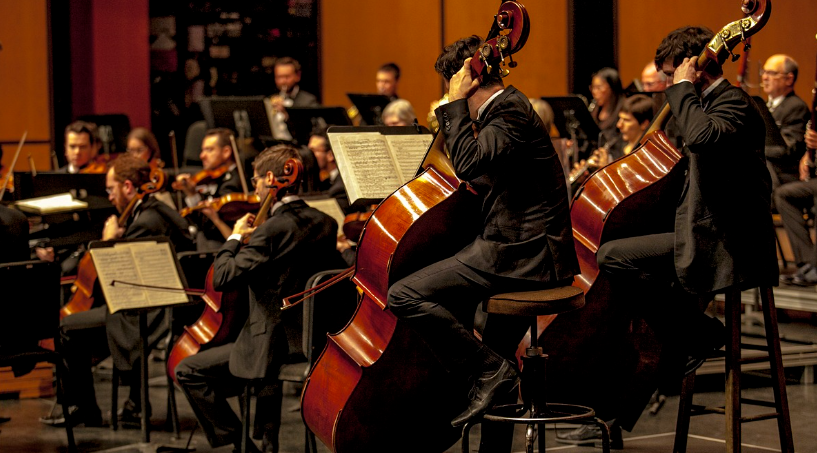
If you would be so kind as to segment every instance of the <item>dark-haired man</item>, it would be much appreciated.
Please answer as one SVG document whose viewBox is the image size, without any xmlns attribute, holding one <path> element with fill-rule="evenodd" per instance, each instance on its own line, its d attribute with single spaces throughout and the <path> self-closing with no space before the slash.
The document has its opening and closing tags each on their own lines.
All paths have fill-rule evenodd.
<svg viewBox="0 0 817 453">
<path fill-rule="evenodd" d="M 176 180 L 182 187 L 185 197 L 184 202 L 189 207 L 194 207 L 202 204 L 206 204 L 225 195 L 243 192 L 230 138 L 233 132 L 225 128 L 215 128 L 207 131 L 201 145 L 200 158 L 205 172 L 214 172 L 221 175 L 214 178 L 206 178 L 195 184 L 192 175 L 188 174 L 177 175 Z M 211 209 L 205 209 L 200 213 L 190 214 L 190 221 L 200 228 L 196 240 L 198 250 L 217 250 L 231 232 L 231 226 L 221 218 L 217 212 Z"/>
<path fill-rule="evenodd" d="M 685 145 L 682 151 L 686 158 L 677 164 L 686 166 L 684 187 L 676 204 L 674 231 L 614 240 L 603 244 L 597 254 L 600 272 L 627 295 L 626 299 L 612 300 L 610 304 L 627 304 L 627 308 L 647 322 L 664 346 L 663 353 L 675 375 L 693 372 L 712 351 L 723 346 L 725 339 L 723 324 L 703 312 L 702 304 L 711 301 L 714 294 L 733 288 L 743 289 L 776 283 L 778 270 L 770 209 L 771 183 L 764 156 L 764 122 L 753 101 L 747 94 L 724 79 L 720 65 L 712 61 L 704 68 L 696 68 L 697 57 L 713 37 L 712 31 L 702 27 L 684 27 L 671 32 L 656 50 L 655 65 L 665 73 L 670 84 L 665 91 L 679 133 Z M 645 405 L 645 401 L 634 401 L 618 415 L 613 427 L 632 428 Z M 598 434 L 586 429 L 559 437 L 560 441 L 570 443 L 592 443 Z M 731 178 L 723 179 L 723 168 L 730 168 Z M 612 414 L 598 414 L 609 422 Z M 645 399 L 653 389 L 645 389 Z"/>
<path fill-rule="evenodd" d="M 457 175 L 477 191 L 478 205 L 482 206 L 481 221 L 474 240 L 453 256 L 433 264 L 394 283 L 389 290 L 388 303 L 393 313 L 421 336 L 440 361 L 452 374 L 473 378 L 473 389 L 463 388 L 461 393 L 470 397 L 469 406 L 450 423 L 457 427 L 485 412 L 494 402 L 516 396 L 512 392 L 519 379 L 513 360 L 516 347 L 528 328 L 527 321 L 489 315 L 481 342 L 473 335 L 473 320 L 477 305 L 492 295 L 503 292 L 533 290 L 570 284 L 578 270 L 572 235 L 564 173 L 544 126 L 525 95 L 512 86 L 506 87 L 496 74 L 483 74 L 480 82 L 469 63 L 483 40 L 474 35 L 446 47 L 434 67 L 449 83 L 449 102 L 435 111 Z"/>
<path fill-rule="evenodd" d="M 379 68 L 376 74 L 376 85 L 377 93 L 389 97 L 389 103 L 400 98 L 397 93 L 400 76 L 400 69 L 398 65 L 394 63 L 387 63 Z"/>
<path fill-rule="evenodd" d="M 65 388 L 63 395 L 71 409 L 67 422 L 74 424 L 84 423 L 87 427 L 101 425 L 101 412 L 96 402 L 91 365 L 111 355 L 118 370 L 123 371 L 131 386 L 129 399 L 122 409 L 122 420 L 137 422 L 140 415 L 140 393 L 138 344 L 141 339 L 138 328 L 138 316 L 127 312 L 108 313 L 101 290 L 96 283 L 94 291 L 94 308 L 70 315 L 61 320 L 60 329 L 61 352 L 65 361 L 67 372 L 62 378 Z M 118 216 L 112 216 L 106 221 L 102 234 L 102 240 L 164 236 L 168 237 L 177 251 L 191 250 L 193 246 L 187 222 L 168 206 L 150 195 L 146 195 L 141 200 L 137 200 L 124 225 L 120 226 Z M 106 175 L 106 187 L 109 199 L 121 215 L 132 200 L 139 195 L 139 187 L 150 180 L 150 167 L 147 162 L 130 155 L 122 155 L 113 161 Z M 154 344 L 165 334 L 163 310 L 153 310 L 148 315 L 148 332 L 149 344 Z M 65 413 L 41 418 L 42 423 L 53 425 L 61 424 L 66 421 Z"/>
<path fill-rule="evenodd" d="M 308 278 L 318 272 L 340 264 L 336 246 L 337 224 L 332 218 L 310 207 L 296 195 L 284 190 L 279 192 L 268 219 L 258 226 L 251 227 L 255 215 L 247 214 L 236 222 L 231 235 L 215 257 L 213 283 L 216 290 L 225 292 L 249 287 L 249 318 L 234 343 L 212 348 L 184 360 L 175 368 L 176 376 L 200 423 L 211 446 L 216 447 L 233 443 L 238 451 L 241 443 L 241 423 L 226 401 L 227 396 L 240 394 L 248 380 L 264 380 L 266 387 L 259 392 L 256 419 L 256 439 L 262 432 L 264 451 L 278 452 L 281 395 L 277 372 L 289 355 L 289 339 L 286 332 L 299 324 L 301 313 L 297 310 L 281 311 L 281 298 L 302 291 Z M 287 159 L 299 159 L 298 151 L 289 145 L 279 145 L 263 151 L 255 160 L 253 182 L 255 192 L 263 201 L 278 175 L 282 175 Z M 241 238 L 250 235 L 247 246 L 241 247 Z M 250 452 L 256 447 L 249 442 Z"/>
<path fill-rule="evenodd" d="M 101 141 L 97 133 L 97 127 L 95 124 L 82 121 L 75 121 L 67 126 L 65 130 L 65 155 L 67 163 L 65 166 L 59 169 L 60 172 L 73 174 L 80 173 L 93 163 L 101 147 Z M 100 166 L 101 170 L 99 173 L 104 172 L 104 166 Z"/>
</svg>

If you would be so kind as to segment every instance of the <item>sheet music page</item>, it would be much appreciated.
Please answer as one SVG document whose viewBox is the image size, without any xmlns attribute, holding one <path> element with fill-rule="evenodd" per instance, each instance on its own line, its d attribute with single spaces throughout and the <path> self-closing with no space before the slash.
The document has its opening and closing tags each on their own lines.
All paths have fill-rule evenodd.
<svg viewBox="0 0 817 453">
<path fill-rule="evenodd" d="M 341 133 L 329 134 L 330 141 L 351 203 L 360 198 L 367 198 L 380 199 L 385 198 L 402 185 L 398 173 L 397 167 L 388 148 L 388 143 L 383 135 L 377 132 L 365 133 Z"/>
<path fill-rule="evenodd" d="M 144 289 L 150 306 L 162 306 L 188 302 L 175 262 L 172 251 L 169 244 L 165 242 L 139 242 L 130 244 L 136 266 L 138 268 L 142 284 L 166 287 L 179 289 L 181 291 L 167 291 L 152 289 Z"/>
<path fill-rule="evenodd" d="M 112 247 L 95 248 L 90 251 L 98 277 L 99 282 L 106 300 L 110 313 L 114 313 L 122 309 L 147 306 L 147 298 L 143 289 L 124 285 L 110 286 L 112 280 L 140 283 L 138 272 L 129 243 L 117 244 Z"/>
<path fill-rule="evenodd" d="M 420 166 L 433 139 L 433 135 L 429 134 L 418 134 L 414 135 L 385 135 L 386 140 L 393 154 L 394 159 L 398 165 L 398 170 L 402 184 L 406 183 L 415 177 Z"/>
<path fill-rule="evenodd" d="M 338 236 L 343 235 L 342 227 L 345 220 L 345 216 L 342 211 L 335 198 L 328 198 L 324 199 L 305 199 L 304 201 L 311 207 L 316 209 L 333 218 L 338 224 Z"/>
</svg>

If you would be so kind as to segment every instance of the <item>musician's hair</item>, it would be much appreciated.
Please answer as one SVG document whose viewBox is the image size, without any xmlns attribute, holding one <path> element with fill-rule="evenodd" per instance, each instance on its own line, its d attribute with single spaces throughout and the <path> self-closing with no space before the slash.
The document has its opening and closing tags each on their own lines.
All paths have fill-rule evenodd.
<svg viewBox="0 0 817 453">
<path fill-rule="evenodd" d="M 653 119 L 655 105 L 653 101 L 649 96 L 639 94 L 630 97 L 625 100 L 622 106 L 621 112 L 632 114 L 638 123 L 639 125 L 645 121 L 649 121 Z"/>
<path fill-rule="evenodd" d="M 791 57 L 787 55 L 784 55 L 784 59 L 783 70 L 784 73 L 791 73 L 793 76 L 793 82 L 796 82 L 798 77 L 799 67 L 798 63 Z"/>
<path fill-rule="evenodd" d="M 709 28 L 702 26 L 685 26 L 672 31 L 669 35 L 664 38 L 656 51 L 654 63 L 655 62 L 657 68 L 661 69 L 665 61 L 672 61 L 673 67 L 677 67 L 682 63 L 684 58 L 691 58 L 700 55 L 709 42 L 714 37 L 714 33 Z M 712 61 L 706 68 L 706 72 L 713 76 L 720 76 L 722 73 L 722 68 L 716 61 Z"/>
<path fill-rule="evenodd" d="M 126 143 L 132 139 L 136 139 L 140 141 L 149 149 L 150 153 L 148 160 L 149 161 L 156 157 L 160 156 L 160 149 L 156 138 L 152 132 L 148 129 L 143 127 L 136 127 L 130 131 L 126 139 Z"/>
<path fill-rule="evenodd" d="M 399 99 L 389 103 L 383 110 L 382 117 L 385 121 L 386 116 L 395 115 L 402 121 L 410 125 L 415 123 L 417 119 L 416 114 L 410 102 L 404 99 Z"/>
<path fill-rule="evenodd" d="M 148 163 L 134 156 L 127 154 L 122 154 L 115 159 L 110 163 L 110 167 L 114 169 L 114 180 L 123 183 L 129 180 L 137 188 L 150 181 L 150 175 L 151 169 Z"/>
<path fill-rule="evenodd" d="M 400 69 L 398 65 L 392 62 L 385 64 L 379 68 L 377 72 L 389 72 L 393 74 L 395 78 L 395 80 L 399 80 L 400 76 Z"/>
<path fill-rule="evenodd" d="M 267 148 L 258 155 L 253 162 L 253 166 L 257 174 L 261 176 L 265 176 L 267 172 L 272 172 L 276 177 L 282 175 L 284 170 L 285 164 L 288 159 L 295 159 L 299 162 L 301 162 L 300 154 L 296 148 L 290 145 L 285 144 L 281 144 Z M 297 192 L 299 185 L 297 182 L 290 187 L 278 192 L 277 196 L 279 199 L 285 194 L 290 191 Z"/>
<path fill-rule="evenodd" d="M 207 130 L 205 134 L 205 138 L 213 136 L 217 136 L 217 146 L 222 147 L 228 146 L 231 147 L 231 143 L 230 136 L 233 135 L 233 131 L 227 128 L 220 127 Z M 232 160 L 232 154 L 231 157 Z"/>
<path fill-rule="evenodd" d="M 301 66 L 298 61 L 291 57 L 282 57 L 275 60 L 274 67 L 286 65 L 291 65 L 296 73 L 301 73 Z"/>
<path fill-rule="evenodd" d="M 482 38 L 476 35 L 465 38 L 463 38 L 444 48 L 437 60 L 435 66 L 435 71 L 442 76 L 448 81 L 461 69 L 465 60 L 470 57 L 474 57 L 480 46 L 483 42 Z M 499 84 L 503 84 L 502 80 L 498 73 L 498 69 L 490 74 L 483 75 L 480 87 L 486 87 Z"/>
<path fill-rule="evenodd" d="M 94 123 L 83 121 L 76 121 L 69 124 L 65 129 L 64 135 L 67 137 L 68 133 L 82 134 L 83 133 L 88 134 L 90 143 L 92 144 L 96 144 L 100 143 L 100 138 L 99 138 L 97 125 Z"/>
</svg>

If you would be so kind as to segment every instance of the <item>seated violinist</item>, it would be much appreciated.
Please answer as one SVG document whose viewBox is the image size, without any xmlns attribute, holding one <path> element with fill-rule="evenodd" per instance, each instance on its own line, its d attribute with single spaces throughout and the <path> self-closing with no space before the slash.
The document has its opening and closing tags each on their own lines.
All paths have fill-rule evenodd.
<svg viewBox="0 0 817 453">
<path fill-rule="evenodd" d="M 320 191 L 337 200 L 339 205 L 345 213 L 349 207 L 349 203 L 344 183 L 337 165 L 331 145 L 328 138 L 324 132 L 316 132 L 311 135 L 308 144 L 308 148 L 314 155 L 320 171 L 321 177 Z"/>
<path fill-rule="evenodd" d="M 65 130 L 65 155 L 67 164 L 59 169 L 58 171 L 71 174 L 82 173 L 105 173 L 105 164 L 96 160 L 101 145 L 101 141 L 97 132 L 97 126 L 93 123 L 81 121 L 75 121 L 67 126 Z"/>
<path fill-rule="evenodd" d="M 138 422 L 140 418 L 139 343 L 141 339 L 138 333 L 138 315 L 126 312 L 109 313 L 97 281 L 94 285 L 93 308 L 69 315 L 61 320 L 59 341 L 67 372 L 62 377 L 65 398 L 70 410 L 70 414 L 52 414 L 39 420 L 45 424 L 60 425 L 66 422 L 98 427 L 102 422 L 101 412 L 96 401 L 91 367 L 109 355 L 113 357 L 114 364 L 130 384 L 130 397 L 119 415 L 123 422 Z M 124 219 L 122 223 L 117 216 L 111 216 L 106 222 L 100 239 L 107 240 L 161 236 L 169 237 L 177 251 L 191 250 L 193 246 L 187 223 L 179 214 L 149 194 L 142 196 L 137 189 L 150 180 L 150 167 L 146 162 L 129 155 L 122 155 L 113 161 L 106 177 L 106 187 L 109 199 Z M 149 344 L 153 344 L 166 333 L 163 309 L 148 312 L 148 332 Z M 128 213 L 128 207 L 135 198 L 142 198 L 135 202 Z"/>
<path fill-rule="evenodd" d="M 234 343 L 213 347 L 181 361 L 175 370 L 177 380 L 190 403 L 211 446 L 216 447 L 231 444 L 240 450 L 242 423 L 225 399 L 241 393 L 249 380 L 264 380 L 264 389 L 259 389 L 254 438 L 263 437 L 263 450 L 277 452 L 282 394 L 277 376 L 279 367 L 288 359 L 291 339 L 286 336 L 290 328 L 300 331 L 301 312 L 297 309 L 281 312 L 282 298 L 302 290 L 310 276 L 320 271 L 338 266 L 340 259 L 335 249 L 337 225 L 332 218 L 310 207 L 287 187 L 277 192 L 277 199 L 270 209 L 269 217 L 259 225 L 253 225 L 255 215 L 247 214 L 236 222 L 229 238 L 219 251 L 214 263 L 213 286 L 217 291 L 230 291 L 248 288 L 249 318 Z M 278 145 L 263 151 L 255 160 L 252 181 L 257 195 L 263 200 L 269 195 L 277 175 L 282 175 L 287 159 L 299 159 L 299 152 L 290 145 Z M 258 451 L 250 441 L 248 451 Z M 242 248 L 242 239 L 247 237 L 248 245 Z M 298 186 L 296 181 L 293 185 L 295 192 Z M 299 344 L 294 349 L 301 350 Z"/>
<path fill-rule="evenodd" d="M 126 151 L 129 154 L 147 162 L 153 168 L 164 168 L 164 162 L 160 159 L 161 152 L 157 141 L 153 133 L 145 127 L 136 127 L 130 131 L 126 140 L 127 146 Z M 176 208 L 171 195 L 166 190 L 162 190 L 152 195 L 175 210 Z"/>
<path fill-rule="evenodd" d="M 187 207 L 194 207 L 231 193 L 239 193 L 243 191 L 230 139 L 232 132 L 225 128 L 215 128 L 207 131 L 203 140 L 200 156 L 204 169 L 196 175 L 184 174 L 177 175 L 174 187 L 184 192 L 185 197 L 184 201 Z M 203 209 L 200 215 L 195 213 L 190 216 L 190 221 L 197 226 L 199 230 L 196 239 L 198 250 L 213 250 L 218 248 L 230 234 L 233 229 L 212 209 Z"/>
</svg>

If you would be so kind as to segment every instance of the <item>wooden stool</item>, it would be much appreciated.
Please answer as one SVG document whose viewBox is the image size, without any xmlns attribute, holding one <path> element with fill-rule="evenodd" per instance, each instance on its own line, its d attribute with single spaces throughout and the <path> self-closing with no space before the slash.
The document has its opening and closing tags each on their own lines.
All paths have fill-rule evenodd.
<svg viewBox="0 0 817 453">
<path fill-rule="evenodd" d="M 462 444 L 462 453 L 469 453 L 469 432 L 472 426 L 483 421 L 518 424 L 526 424 L 526 452 L 533 453 L 537 426 L 539 430 L 538 442 L 539 452 L 546 452 L 544 429 L 544 423 L 593 423 L 601 429 L 604 453 L 609 453 L 610 449 L 609 429 L 603 421 L 596 417 L 593 409 L 585 406 L 551 403 L 546 402 L 545 367 L 547 356 L 538 345 L 538 335 L 537 316 L 562 313 L 582 308 L 585 304 L 583 290 L 572 286 L 537 291 L 497 294 L 484 303 L 483 309 L 488 313 L 522 316 L 530 318 L 531 334 L 531 344 L 523 358 L 522 381 L 522 394 L 523 404 L 518 404 L 498 406 L 488 412 L 480 419 L 470 421 L 463 427 Z"/>
<path fill-rule="evenodd" d="M 694 389 L 695 372 L 690 374 L 684 378 L 682 386 L 674 447 L 674 453 L 684 453 L 686 449 L 690 416 L 717 413 L 724 414 L 726 418 L 726 452 L 736 453 L 741 451 L 741 423 L 777 418 L 777 422 L 781 448 L 782 452 L 794 452 L 790 419 L 785 384 L 776 313 L 772 287 L 760 287 L 760 291 L 766 334 L 766 347 L 743 345 L 748 349 L 766 350 L 767 355 L 755 358 L 741 358 L 741 333 L 740 328 L 741 294 L 738 289 L 726 291 L 725 316 L 727 331 L 725 358 L 726 371 L 725 407 L 705 407 L 692 404 Z M 761 362 L 766 361 L 770 363 L 774 403 L 741 398 L 740 391 L 741 364 Z M 741 403 L 775 408 L 775 412 L 748 417 L 741 417 Z"/>
</svg>

